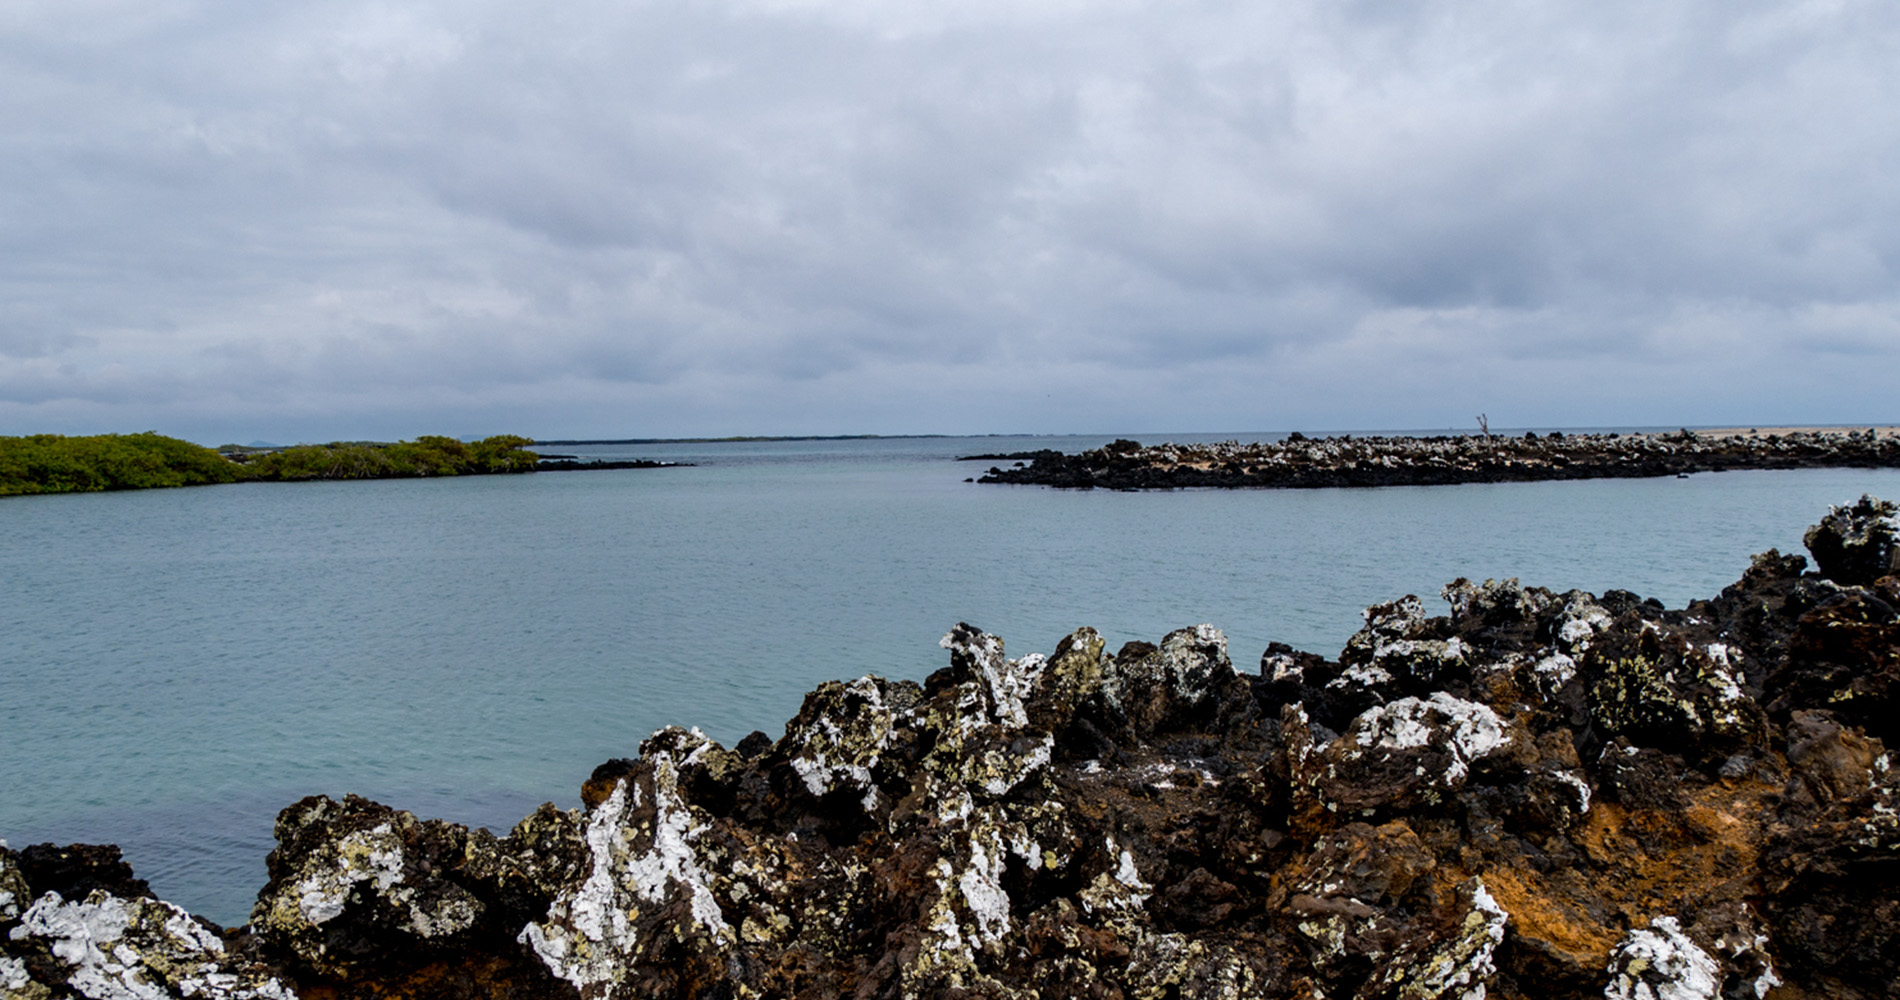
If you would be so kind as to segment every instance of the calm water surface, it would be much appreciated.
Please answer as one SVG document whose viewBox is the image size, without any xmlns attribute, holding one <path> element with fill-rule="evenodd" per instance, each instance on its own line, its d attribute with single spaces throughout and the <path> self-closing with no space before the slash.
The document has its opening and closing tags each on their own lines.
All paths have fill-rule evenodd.
<svg viewBox="0 0 1900 1000">
<path fill-rule="evenodd" d="M 919 679 L 948 661 L 936 641 L 959 620 L 1004 636 L 1012 655 L 1048 650 L 1075 626 L 1094 625 L 1115 645 L 1204 621 L 1226 630 L 1237 666 L 1251 670 L 1269 639 L 1335 655 L 1366 605 L 1413 592 L 1429 598 L 1454 577 L 1512 576 L 1557 590 L 1625 588 L 1676 606 L 1732 583 L 1756 550 L 1799 550 L 1801 532 L 1829 506 L 1869 493 L 1900 498 L 1900 472 L 1851 470 L 1707 474 L 1681 479 L 1322 491 L 1069 492 L 963 483 L 990 463 L 953 463 L 956 454 L 1096 446 L 1107 440 L 978 438 L 545 448 L 592 457 L 636 455 L 699 462 L 696 467 L 422 481 L 250 485 L 0 500 L 0 836 L 17 848 L 41 840 L 116 842 L 161 895 L 222 922 L 241 923 L 261 885 L 274 813 L 307 793 L 361 793 L 403 808 L 502 831 L 544 799 L 571 806 L 587 773 L 664 724 L 696 725 L 728 745 L 755 728 L 776 735 L 816 682 L 871 673 Z"/>
</svg>

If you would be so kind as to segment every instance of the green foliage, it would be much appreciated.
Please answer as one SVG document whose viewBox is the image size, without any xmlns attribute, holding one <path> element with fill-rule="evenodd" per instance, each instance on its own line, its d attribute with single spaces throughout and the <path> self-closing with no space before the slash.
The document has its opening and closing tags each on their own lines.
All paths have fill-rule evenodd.
<svg viewBox="0 0 1900 1000">
<path fill-rule="evenodd" d="M 247 471 L 214 451 L 185 441 L 150 432 L 125 435 L 0 437 L 0 495 L 102 491 L 226 483 L 250 477 Z"/>
<path fill-rule="evenodd" d="M 531 439 L 515 435 L 496 435 L 474 443 L 470 446 L 472 458 L 481 471 L 493 473 L 516 473 L 533 471 L 538 463 L 538 454 L 522 449 L 533 443 Z"/>
<path fill-rule="evenodd" d="M 339 442 L 271 450 L 240 449 L 232 445 L 218 451 L 149 432 L 130 435 L 0 437 L 0 496 L 199 485 L 250 480 L 376 479 L 533 472 L 539 456 L 522 448 L 533 441 L 521 436 L 501 435 L 470 443 L 442 436 L 422 436 L 409 443 Z"/>
<path fill-rule="evenodd" d="M 498 473 L 533 472 L 539 456 L 521 449 L 532 440 L 514 435 L 499 435 L 469 444 L 443 436 L 420 436 L 414 441 L 385 444 L 366 442 L 335 442 L 324 445 L 303 445 L 239 458 L 261 479 L 280 480 L 406 478 Z"/>
</svg>

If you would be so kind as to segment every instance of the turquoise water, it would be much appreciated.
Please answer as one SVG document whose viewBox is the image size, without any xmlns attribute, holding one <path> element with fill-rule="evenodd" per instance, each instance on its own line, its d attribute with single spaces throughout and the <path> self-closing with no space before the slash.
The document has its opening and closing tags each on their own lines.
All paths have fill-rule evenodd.
<svg viewBox="0 0 1900 1000">
<path fill-rule="evenodd" d="M 1851 470 L 1708 474 L 1679 479 L 1329 491 L 1067 492 L 963 483 L 989 464 L 950 462 L 959 453 L 1090 447 L 1107 440 L 978 438 L 547 448 L 592 457 L 636 455 L 700 462 L 697 467 L 420 481 L 251 485 L 0 500 L 0 835 L 16 848 L 39 840 L 116 842 L 160 894 L 221 922 L 241 923 L 259 886 L 274 813 L 305 794 L 358 792 L 420 813 L 503 830 L 544 799 L 570 806 L 588 772 L 664 724 L 696 725 L 729 744 L 754 728 L 777 734 L 813 684 L 870 672 L 920 679 L 947 661 L 936 640 L 960 619 L 1005 637 L 1011 655 L 1047 650 L 1077 625 L 1096 626 L 1115 644 L 1206 621 L 1227 631 L 1236 664 L 1251 670 L 1269 639 L 1335 655 L 1366 605 L 1414 592 L 1431 599 L 1453 577 L 1513 576 L 1555 589 L 1623 587 L 1677 606 L 1735 580 L 1753 551 L 1792 548 L 1825 508 L 1868 492 L 1900 498 L 1900 472 Z"/>
</svg>

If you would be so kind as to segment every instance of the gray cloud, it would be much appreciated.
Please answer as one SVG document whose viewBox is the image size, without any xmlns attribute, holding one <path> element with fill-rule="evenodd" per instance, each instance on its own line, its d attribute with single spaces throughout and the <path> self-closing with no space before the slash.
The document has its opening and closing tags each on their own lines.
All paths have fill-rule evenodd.
<svg viewBox="0 0 1900 1000">
<path fill-rule="evenodd" d="M 320 0 L 292 7 L 221 0 L 17 0 L 0 21 L 0 425 L 12 432 L 164 428 L 209 440 L 517 429 L 539 435 L 1437 426 L 1482 409 L 1517 424 L 1887 419 L 1899 342 L 1900 163 L 1900 14 L 1874 1 L 1662 4 L 1228 3 L 957 4 L 733 0 L 709 3 Z"/>
</svg>

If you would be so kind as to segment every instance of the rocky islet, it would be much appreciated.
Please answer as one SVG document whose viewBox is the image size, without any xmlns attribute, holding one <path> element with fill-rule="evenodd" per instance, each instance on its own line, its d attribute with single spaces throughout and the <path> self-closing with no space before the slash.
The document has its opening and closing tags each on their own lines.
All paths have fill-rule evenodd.
<svg viewBox="0 0 1900 1000">
<path fill-rule="evenodd" d="M 1796 430 L 1783 433 L 1700 434 L 1687 430 L 1664 434 L 1463 435 L 1434 437 L 1347 436 L 1312 438 L 1296 433 L 1276 442 L 1144 445 L 1126 438 L 1073 456 L 1050 450 L 993 457 L 1015 460 L 1011 468 L 992 466 L 977 482 L 1045 486 L 1069 489 L 1326 488 L 1655 477 L 1736 470 L 1837 467 L 1900 468 L 1900 437 L 1871 428 L 1863 431 Z"/>
<path fill-rule="evenodd" d="M 1631 1000 L 1900 997 L 1900 781 L 1888 747 L 1900 738 L 1900 552 L 1892 504 L 1868 498 L 1829 512 L 1804 539 L 1815 561 L 1765 552 L 1721 595 L 1672 611 L 1623 591 L 1555 593 L 1508 580 L 1448 584 L 1442 616 L 1413 596 L 1372 608 L 1336 660 L 1274 644 L 1254 672 L 1234 669 L 1222 633 L 1206 624 L 1111 651 L 1092 629 L 1074 632 L 1051 653 L 1006 658 L 1002 640 L 961 624 L 943 640 L 951 662 L 921 684 L 870 677 L 819 686 L 777 740 L 756 733 L 731 748 L 673 727 L 592 773 L 577 811 L 544 806 L 502 838 L 356 798 L 307 797 L 279 815 L 267 883 L 245 928 L 220 929 L 154 897 L 110 846 L 0 848 L 0 993 L 11 998 L 643 997 L 1608 998 Z"/>
</svg>

